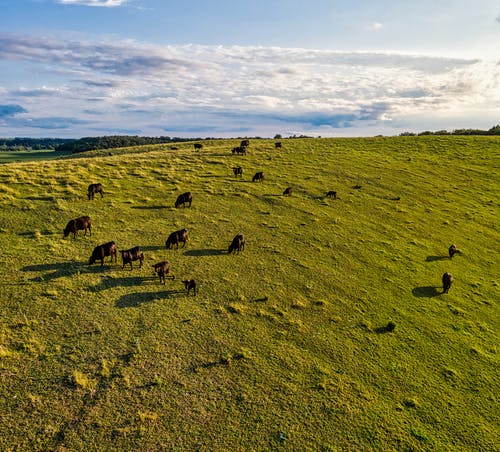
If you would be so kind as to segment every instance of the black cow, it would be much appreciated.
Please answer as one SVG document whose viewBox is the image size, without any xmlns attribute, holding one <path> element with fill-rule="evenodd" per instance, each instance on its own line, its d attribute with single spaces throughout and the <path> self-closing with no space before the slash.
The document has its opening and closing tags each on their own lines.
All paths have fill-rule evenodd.
<svg viewBox="0 0 500 452">
<path fill-rule="evenodd" d="M 167 249 L 172 249 L 173 245 L 176 244 L 178 250 L 179 246 L 179 242 L 183 242 L 183 247 L 185 247 L 186 242 L 188 238 L 188 230 L 185 228 L 174 232 L 170 234 L 165 244 Z"/>
<path fill-rule="evenodd" d="M 235 176 L 235 177 L 240 176 L 242 177 L 243 172 L 242 167 L 235 167 L 234 169 L 233 167 L 233 172 Z"/>
<path fill-rule="evenodd" d="M 275 148 L 282 148 L 282 143 L 280 142 L 275 142 Z"/>
<path fill-rule="evenodd" d="M 245 242 L 244 235 L 240 233 L 234 237 L 231 243 L 228 248 L 228 254 L 243 251 L 244 249 Z"/>
<path fill-rule="evenodd" d="M 252 180 L 253 182 L 258 181 L 259 181 L 263 182 L 264 178 L 264 173 L 262 172 L 258 172 L 253 176 Z"/>
<path fill-rule="evenodd" d="M 451 273 L 447 272 L 443 274 L 442 279 L 443 289 L 443 293 L 448 293 L 453 281 L 453 276 Z"/>
<path fill-rule="evenodd" d="M 454 255 L 458 253 L 461 253 L 459 249 L 455 246 L 457 245 L 452 244 L 449 248 L 448 253 L 449 251 L 449 257 L 452 258 L 453 258 Z"/>
<path fill-rule="evenodd" d="M 335 191 L 332 190 L 327 192 L 326 197 L 337 199 L 337 195 L 336 191 Z"/>
<path fill-rule="evenodd" d="M 88 198 L 89 200 L 94 199 L 94 195 L 97 193 L 100 193 L 102 198 L 103 196 L 103 187 L 101 183 L 96 183 L 94 184 L 90 184 L 88 187 Z"/>
<path fill-rule="evenodd" d="M 182 204 L 183 208 L 184 207 L 187 202 L 189 205 L 189 207 L 191 207 L 192 199 L 193 198 L 191 192 L 187 192 L 178 196 L 175 203 L 175 207 L 178 208 Z"/>
<path fill-rule="evenodd" d="M 233 147 L 232 152 L 234 154 L 241 154 L 246 155 L 246 147 L 244 146 Z"/>
<path fill-rule="evenodd" d="M 113 256 L 116 263 L 117 259 L 117 249 L 116 245 L 114 241 L 111 241 L 95 247 L 89 260 L 89 265 L 93 265 L 96 261 L 101 260 L 101 266 L 103 266 L 105 257 L 110 256 L 111 258 L 111 262 L 113 262 Z"/>
<path fill-rule="evenodd" d="M 199 150 L 203 148 L 203 145 L 200 143 L 194 143 L 194 148 L 195 150 Z"/>
<path fill-rule="evenodd" d="M 240 142 L 240 147 L 248 147 L 249 145 L 249 140 L 247 139 L 245 139 Z"/>
<path fill-rule="evenodd" d="M 168 261 L 163 261 L 153 265 L 155 275 L 156 274 L 157 274 L 160 280 L 160 284 L 162 281 L 165 286 L 166 281 L 165 280 L 170 270 L 170 265 Z M 169 276 L 172 280 L 176 279 L 174 275 Z"/>
<path fill-rule="evenodd" d="M 84 230 L 84 235 L 85 237 L 88 229 L 91 237 L 91 220 L 89 216 L 83 216 L 78 218 L 70 220 L 64 230 L 64 237 L 67 237 L 70 233 L 74 234 L 75 239 L 78 231 L 79 230 Z"/>
<path fill-rule="evenodd" d="M 120 250 L 120 252 L 122 256 L 122 269 L 124 268 L 126 264 L 130 264 L 131 269 L 131 271 L 133 267 L 132 262 L 138 260 L 140 261 L 140 268 L 142 268 L 144 257 L 144 255 L 140 250 L 139 246 L 136 246 L 132 248 L 127 250 Z"/>
<path fill-rule="evenodd" d="M 291 196 L 292 192 L 292 187 L 288 187 L 284 190 L 283 195 L 284 196 Z"/>
<path fill-rule="evenodd" d="M 184 285 L 187 291 L 187 295 L 189 295 L 191 289 L 193 289 L 194 296 L 196 296 L 196 283 L 194 279 L 190 279 L 192 280 L 183 280 Z"/>
</svg>

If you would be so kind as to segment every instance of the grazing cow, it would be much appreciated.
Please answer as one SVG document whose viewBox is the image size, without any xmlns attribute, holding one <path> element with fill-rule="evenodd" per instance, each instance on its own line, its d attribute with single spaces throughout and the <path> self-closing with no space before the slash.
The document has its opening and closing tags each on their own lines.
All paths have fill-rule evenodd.
<svg viewBox="0 0 500 452">
<path fill-rule="evenodd" d="M 131 269 L 131 271 L 133 267 L 132 262 L 138 260 L 140 261 L 140 268 L 142 268 L 144 257 L 144 255 L 140 250 L 139 246 L 136 246 L 132 248 L 127 250 L 120 250 L 120 252 L 122 256 L 122 269 L 124 268 L 126 264 L 130 264 Z"/>
<path fill-rule="evenodd" d="M 240 233 L 234 237 L 231 243 L 228 248 L 228 252 L 229 254 L 234 253 L 237 251 L 238 253 L 244 249 L 245 242 L 244 235 Z"/>
<path fill-rule="evenodd" d="M 200 143 L 194 143 L 194 148 L 195 150 L 199 150 L 203 148 L 203 145 Z"/>
<path fill-rule="evenodd" d="M 101 197 L 103 197 L 103 187 L 101 183 L 96 183 L 94 184 L 90 184 L 88 187 L 88 200 L 94 199 L 94 195 L 97 193 L 101 193 Z"/>
<path fill-rule="evenodd" d="M 165 280 L 170 270 L 170 265 L 168 261 L 163 261 L 153 265 L 155 275 L 156 274 L 157 274 L 160 280 L 160 284 L 162 281 L 165 286 L 166 281 Z M 169 276 L 172 280 L 176 279 L 174 275 Z"/>
<path fill-rule="evenodd" d="M 232 152 L 234 154 L 241 154 L 246 155 L 246 147 L 244 146 L 233 147 Z"/>
<path fill-rule="evenodd" d="M 442 277 L 443 289 L 443 293 L 448 293 L 448 291 L 450 288 L 453 281 L 453 277 L 451 273 L 447 272 L 445 273 L 444 273 Z"/>
<path fill-rule="evenodd" d="M 449 251 L 449 257 L 452 258 L 453 258 L 454 255 L 458 253 L 461 253 L 459 249 L 455 246 L 457 245 L 452 244 L 449 248 L 448 253 Z"/>
<path fill-rule="evenodd" d="M 111 241 L 95 247 L 89 260 L 89 265 L 93 265 L 96 261 L 101 260 L 101 266 L 103 266 L 105 257 L 110 256 L 111 258 L 111 262 L 113 262 L 113 256 L 116 263 L 117 259 L 117 249 L 116 245 L 114 241 Z"/>
<path fill-rule="evenodd" d="M 233 172 L 235 176 L 235 177 L 240 176 L 242 177 L 243 172 L 242 167 L 235 167 L 234 169 L 233 167 Z"/>
<path fill-rule="evenodd" d="M 83 216 L 78 218 L 70 220 L 64 230 L 64 237 L 67 237 L 71 233 L 73 233 L 75 239 L 79 229 L 80 230 L 84 230 L 84 235 L 85 237 L 88 229 L 91 237 L 91 220 L 89 216 Z"/>
<path fill-rule="evenodd" d="M 175 203 L 175 207 L 178 208 L 181 204 L 184 208 L 186 203 L 190 204 L 189 205 L 189 207 L 191 207 L 192 199 L 193 198 L 191 192 L 187 192 L 178 196 Z"/>
<path fill-rule="evenodd" d="M 263 182 L 264 178 L 264 173 L 262 172 L 258 172 L 253 176 L 252 180 L 253 182 L 258 181 Z"/>
<path fill-rule="evenodd" d="M 167 249 L 171 249 L 175 243 L 177 246 L 177 250 L 179 247 L 179 242 L 183 242 L 183 247 L 185 247 L 186 242 L 188 238 L 188 230 L 185 228 L 174 232 L 170 234 L 165 244 Z"/>
<path fill-rule="evenodd" d="M 183 280 L 184 285 L 187 291 L 187 295 L 189 295 L 191 289 L 193 289 L 193 293 L 195 297 L 196 295 L 196 283 L 194 279 L 190 279 L 192 280 Z"/>
<path fill-rule="evenodd" d="M 336 191 L 335 191 L 332 190 L 327 192 L 326 197 L 337 199 L 337 195 Z"/>
<path fill-rule="evenodd" d="M 282 143 L 280 142 L 275 142 L 275 148 L 282 148 Z"/>
<path fill-rule="evenodd" d="M 248 147 L 249 145 L 249 140 L 247 139 L 245 139 L 240 142 L 240 147 Z"/>
<path fill-rule="evenodd" d="M 283 195 L 284 196 L 291 196 L 292 192 L 292 187 L 288 187 L 284 190 Z"/>
</svg>

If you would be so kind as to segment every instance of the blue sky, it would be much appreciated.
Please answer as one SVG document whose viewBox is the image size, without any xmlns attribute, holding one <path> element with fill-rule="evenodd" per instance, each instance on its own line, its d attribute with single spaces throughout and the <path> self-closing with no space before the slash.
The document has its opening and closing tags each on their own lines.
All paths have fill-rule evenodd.
<svg viewBox="0 0 500 452">
<path fill-rule="evenodd" d="M 3 23 L 0 33 L 0 137 L 73 137 L 119 134 L 157 136 L 214 137 L 294 135 L 348 136 L 393 135 L 406 131 L 472 128 L 487 129 L 500 122 L 500 3 L 496 0 L 342 0 L 256 0 L 242 2 L 227 0 L 0 0 Z"/>
</svg>

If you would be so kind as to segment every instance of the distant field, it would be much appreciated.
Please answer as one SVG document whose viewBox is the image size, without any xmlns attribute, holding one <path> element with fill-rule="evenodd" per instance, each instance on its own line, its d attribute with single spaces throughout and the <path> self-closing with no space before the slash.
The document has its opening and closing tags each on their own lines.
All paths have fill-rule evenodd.
<svg viewBox="0 0 500 452">
<path fill-rule="evenodd" d="M 499 338 L 499 260 L 500 138 L 492 137 L 437 136 L 347 139 L 286 139 L 278 150 L 272 140 L 251 140 L 247 156 L 234 156 L 230 152 L 236 140 L 208 141 L 199 153 L 187 142 L 172 151 L 169 145 L 88 153 L 71 159 L 0 164 L 1 311 L 0 324 L 0 450 L 423 450 L 498 450 Z M 86 265 L 94 246 L 113 239 L 122 250 L 139 244 L 146 256 L 144 268 L 122 269 L 122 264 Z M 93 222 L 92 236 L 63 239 L 62 231 L 69 219 L 88 214 Z M 152 271 L 152 264 L 167 259 L 177 279 L 161 286 Z M 186 226 L 190 236 L 185 248 L 165 250 L 167 234 Z M 240 232 L 246 234 L 246 249 L 238 255 L 226 254 L 231 239 Z M 92 182 L 103 182 L 105 197 L 86 200 L 86 186 Z M 193 193 L 193 207 L 174 209 L 176 196 L 188 190 Z M 198 296 L 186 296 L 181 280 L 195 277 L 200 287 Z M 441 275 L 447 270 L 455 276 L 449 294 L 441 294 Z M 446 250 L 453 242 L 463 252 L 450 260 Z M 255 171 L 265 171 L 264 183 L 250 182 Z M 234 178 L 232 167 L 243 166 L 243 178 Z M 328 190 L 336 190 L 338 199 L 324 197 Z M 291 197 L 281 196 L 288 185 L 293 189 Z"/>
<path fill-rule="evenodd" d="M 54 159 L 62 156 L 66 156 L 69 154 L 66 152 L 59 152 L 52 150 L 38 150 L 36 151 L 16 151 L 0 152 L 0 164 L 5 163 L 18 162 L 38 160 L 45 160 Z"/>
</svg>

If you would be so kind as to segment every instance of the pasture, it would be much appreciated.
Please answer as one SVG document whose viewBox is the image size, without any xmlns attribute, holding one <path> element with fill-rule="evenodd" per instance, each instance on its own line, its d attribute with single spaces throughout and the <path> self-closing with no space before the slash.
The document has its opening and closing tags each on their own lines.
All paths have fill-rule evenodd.
<svg viewBox="0 0 500 452">
<path fill-rule="evenodd" d="M 251 140 L 247 155 L 232 155 L 237 140 L 205 141 L 202 150 L 194 151 L 192 143 L 181 143 L 174 152 L 168 145 L 90 153 L 66 159 L 0 165 L 0 273 L 0 450 L 493 450 L 498 448 L 499 340 L 498 275 L 500 174 L 499 170 L 500 138 L 492 137 L 435 136 L 349 139 L 285 139 L 277 150 L 272 140 Z M 113 263 L 87 265 L 94 246 L 113 240 L 121 251 L 138 245 L 145 256 L 143 269 Z M 67 221 L 86 214 L 92 218 L 92 235 L 62 238 Z M 167 250 L 164 243 L 170 233 L 184 228 L 190 232 L 186 246 Z M 151 266 L 167 259 L 176 278 L 161 285 Z M 228 246 L 237 233 L 245 234 L 245 249 L 238 254 L 227 254 Z M 101 181 L 105 196 L 87 200 L 87 184 Z M 173 207 L 177 195 L 189 191 L 193 194 L 192 207 Z M 451 271 L 454 282 L 448 294 L 441 294 L 441 275 Z M 187 296 L 182 280 L 196 279 L 198 293 Z M 462 253 L 448 258 L 448 247 L 454 242 Z M 263 182 L 250 181 L 258 170 L 266 174 Z M 243 177 L 232 174 L 235 166 L 243 167 Z M 337 199 L 324 197 L 329 190 L 337 191 Z M 290 197 L 281 195 L 286 187 L 294 188 Z"/>
</svg>

